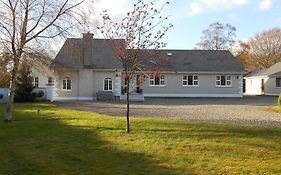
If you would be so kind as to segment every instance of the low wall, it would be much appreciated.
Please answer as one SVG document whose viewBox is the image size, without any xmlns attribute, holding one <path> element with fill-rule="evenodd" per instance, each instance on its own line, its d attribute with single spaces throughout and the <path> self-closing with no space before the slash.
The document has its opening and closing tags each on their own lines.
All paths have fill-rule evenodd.
<svg viewBox="0 0 281 175">
<path fill-rule="evenodd" d="M 43 91 L 44 94 L 43 97 L 38 98 L 38 97 L 34 100 L 39 101 L 45 101 L 43 100 L 53 101 L 53 86 L 47 86 L 47 88 L 36 88 L 32 91 L 35 92 Z M 0 99 L 0 103 L 7 103 L 8 99 L 8 97 L 9 89 L 7 88 L 0 88 L 0 94 L 1 94 L 4 96 Z"/>
<path fill-rule="evenodd" d="M 43 97 L 38 98 L 38 97 L 34 100 L 38 101 L 42 101 L 47 100 L 52 102 L 53 100 L 53 85 L 49 84 L 45 86 L 47 87 L 45 88 L 35 88 L 34 87 L 33 92 L 36 92 L 43 91 L 44 94 Z"/>
<path fill-rule="evenodd" d="M 32 92 L 38 93 L 39 91 L 43 91 L 44 94 L 43 97 L 36 97 L 35 100 L 38 101 L 42 101 L 46 100 L 46 88 L 34 88 Z"/>
<path fill-rule="evenodd" d="M 0 100 L 0 103 L 7 103 L 8 99 L 8 97 L 9 89 L 7 88 L 0 88 L 0 94 L 4 95 L 3 96 Z"/>
</svg>

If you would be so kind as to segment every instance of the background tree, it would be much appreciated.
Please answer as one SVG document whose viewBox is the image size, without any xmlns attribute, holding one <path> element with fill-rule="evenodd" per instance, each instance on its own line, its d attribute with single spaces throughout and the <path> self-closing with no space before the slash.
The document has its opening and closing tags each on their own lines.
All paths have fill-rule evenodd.
<svg viewBox="0 0 281 175">
<path fill-rule="evenodd" d="M 10 76 L 8 70 L 9 63 L 10 57 L 9 59 L 9 54 L 5 52 L 2 52 L 0 56 L 0 88 L 8 88 L 9 86 L 9 82 Z"/>
<path fill-rule="evenodd" d="M 163 17 L 161 14 L 164 7 L 170 3 L 166 2 L 160 6 L 159 6 L 151 2 L 149 3 L 143 0 L 139 0 L 134 5 L 132 10 L 128 12 L 126 16 L 118 23 L 112 21 L 106 10 L 102 15 L 102 25 L 97 27 L 106 39 L 109 39 L 109 43 L 113 48 L 115 56 L 122 63 L 123 67 L 124 80 L 126 96 L 126 105 L 127 133 L 130 133 L 129 111 L 130 111 L 129 98 L 130 88 L 129 84 L 135 81 L 135 77 L 136 73 L 142 76 L 157 72 L 157 65 L 160 65 L 161 59 L 157 59 L 157 50 L 165 46 L 166 44 L 160 41 L 165 34 L 172 26 L 171 24 L 164 25 L 164 21 L 166 21 L 168 17 Z"/>
<path fill-rule="evenodd" d="M 227 50 L 231 48 L 231 47 L 235 42 L 234 38 L 236 37 L 235 31 L 236 33 L 236 28 L 232 26 L 229 24 L 224 24 L 217 22 L 216 22 L 209 25 L 209 28 L 202 31 L 203 36 L 201 37 L 201 41 L 198 43 L 196 44 L 198 45 L 200 49 L 209 50 Z"/>
<path fill-rule="evenodd" d="M 23 53 L 33 49 L 38 46 L 37 42 L 44 38 L 51 38 L 65 34 L 75 26 L 83 22 L 83 16 L 76 7 L 82 3 L 82 1 L 72 0 L 0 0 L 0 42 L 3 48 L 8 51 L 11 56 L 12 67 L 10 73 L 11 74 L 9 89 L 10 89 L 8 103 L 6 112 L 4 116 L 4 121 L 11 121 L 12 119 L 13 104 L 14 100 L 16 78 L 18 74 L 19 65 L 22 59 Z"/>
<path fill-rule="evenodd" d="M 271 28 L 273 29 L 266 30 L 262 32 L 257 34 L 256 36 L 245 42 L 241 43 L 242 46 L 245 45 L 240 50 L 238 57 L 240 60 L 244 60 L 244 66 L 250 71 L 260 68 L 267 68 L 271 66 L 276 63 L 281 61 L 281 29 L 279 28 Z"/>
<path fill-rule="evenodd" d="M 255 66 L 252 56 L 250 52 L 250 48 L 248 44 L 244 42 L 239 42 L 238 48 L 235 52 L 234 54 L 238 61 L 244 68 L 247 72 L 249 72 L 255 69 L 256 66 Z"/>
</svg>

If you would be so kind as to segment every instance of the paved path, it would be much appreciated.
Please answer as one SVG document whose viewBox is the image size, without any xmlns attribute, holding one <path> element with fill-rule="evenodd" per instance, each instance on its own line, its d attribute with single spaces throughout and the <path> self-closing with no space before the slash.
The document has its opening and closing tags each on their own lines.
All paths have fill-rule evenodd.
<svg viewBox="0 0 281 175">
<path fill-rule="evenodd" d="M 221 123 L 240 124 L 259 126 L 281 127 L 281 113 L 276 113 L 271 110 L 271 106 L 276 104 L 276 97 L 254 96 L 256 97 L 230 98 L 149 98 L 144 102 L 131 102 L 131 115 L 135 117 L 149 117 L 168 118 L 180 120 L 188 120 L 202 122 Z M 93 111 L 98 113 L 116 116 L 124 116 L 126 107 L 124 102 L 99 102 L 101 101 L 88 102 L 80 101 L 76 102 L 66 101 L 64 102 L 55 102 L 56 105 L 82 110 Z"/>
</svg>

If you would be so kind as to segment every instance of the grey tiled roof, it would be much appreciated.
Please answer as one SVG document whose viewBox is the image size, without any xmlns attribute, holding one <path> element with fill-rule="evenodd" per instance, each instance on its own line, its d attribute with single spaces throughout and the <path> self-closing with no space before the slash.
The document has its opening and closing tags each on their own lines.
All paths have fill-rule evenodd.
<svg viewBox="0 0 281 175">
<path fill-rule="evenodd" d="M 82 38 L 68 38 L 55 58 L 54 63 L 55 61 L 55 67 L 61 67 L 77 69 L 82 69 L 84 68 L 83 63 L 83 45 Z M 89 68 L 96 69 L 115 69 L 122 68 L 122 66 L 119 60 L 118 60 L 114 57 L 113 50 L 104 39 L 94 39 L 93 41 L 92 50 L 93 48 L 92 57 L 92 62 L 91 67 L 87 67 Z"/>
<path fill-rule="evenodd" d="M 243 68 L 238 62 L 236 58 L 228 51 L 224 51 L 220 50 L 221 51 L 211 50 L 161 50 L 160 53 L 161 57 L 167 57 L 167 53 L 172 54 L 172 56 L 168 56 L 172 59 L 164 65 L 164 69 L 169 71 L 188 72 L 226 72 L 230 73 L 234 72 L 239 73 L 244 73 L 244 69 Z"/>
<path fill-rule="evenodd" d="M 269 76 L 270 77 L 281 77 L 281 71 L 276 73 L 275 73 Z"/>
<path fill-rule="evenodd" d="M 244 73 L 244 69 L 238 62 L 236 58 L 228 51 L 222 51 L 200 50 L 160 50 L 159 58 L 160 57 L 168 58 L 172 61 L 166 62 L 163 66 L 163 70 L 166 71 L 189 72 L 215 72 L 240 73 Z M 71 39 L 67 39 L 65 43 L 57 55 L 55 59 L 55 63 L 56 67 L 63 67 L 67 68 L 80 69 L 84 68 L 83 65 L 83 46 L 82 39 L 76 38 L 78 39 L 69 38 Z M 93 39 L 93 43 L 92 48 L 93 50 L 91 58 L 92 58 L 92 65 L 87 68 L 98 69 L 122 69 L 122 65 L 119 60 L 114 57 L 113 50 L 104 39 Z"/>
<path fill-rule="evenodd" d="M 265 76 L 272 77 L 281 76 L 281 62 L 279 62 L 268 68 L 260 69 L 253 72 L 247 75 L 246 77 L 252 77 L 261 76 Z"/>
<path fill-rule="evenodd" d="M 267 73 L 268 68 L 264 68 L 262 69 L 258 69 L 248 74 L 246 77 L 250 77 L 263 76 L 268 76 Z"/>
</svg>

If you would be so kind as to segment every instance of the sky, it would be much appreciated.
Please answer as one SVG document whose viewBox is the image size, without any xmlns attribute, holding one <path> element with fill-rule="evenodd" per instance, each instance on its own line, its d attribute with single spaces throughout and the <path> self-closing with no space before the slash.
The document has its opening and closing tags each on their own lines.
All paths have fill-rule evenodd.
<svg viewBox="0 0 281 175">
<path fill-rule="evenodd" d="M 211 23 L 218 22 L 231 24 L 233 26 L 237 28 L 235 41 L 244 41 L 264 30 L 276 27 L 281 27 L 281 0 L 174 0 L 170 0 L 170 4 L 165 9 L 163 13 L 169 16 L 169 22 L 173 24 L 174 26 L 166 35 L 162 40 L 168 43 L 166 49 L 194 49 L 202 36 L 202 31 L 207 28 Z M 107 9 L 111 16 L 118 18 L 124 13 L 127 12 L 136 0 L 97 0 L 96 4 L 94 5 L 98 14 L 102 10 Z M 161 3 L 165 0 L 155 0 L 156 3 Z"/>
</svg>

